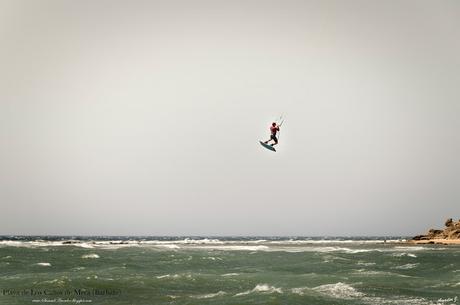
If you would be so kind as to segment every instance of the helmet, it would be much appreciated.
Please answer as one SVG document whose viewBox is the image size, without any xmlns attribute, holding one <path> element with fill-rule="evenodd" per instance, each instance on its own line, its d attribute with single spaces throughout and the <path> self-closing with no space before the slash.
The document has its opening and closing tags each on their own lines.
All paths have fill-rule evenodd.
<svg viewBox="0 0 460 305">
<path fill-rule="evenodd" d="M 272 126 L 276 126 L 276 122 L 274 122 L 273 121 Z"/>
</svg>

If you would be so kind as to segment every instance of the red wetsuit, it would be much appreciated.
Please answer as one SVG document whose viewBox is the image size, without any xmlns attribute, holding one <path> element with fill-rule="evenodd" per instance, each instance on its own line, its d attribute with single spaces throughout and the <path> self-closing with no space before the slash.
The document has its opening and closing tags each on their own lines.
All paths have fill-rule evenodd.
<svg viewBox="0 0 460 305">
<path fill-rule="evenodd" d="M 270 140 L 273 140 L 275 143 L 276 144 L 278 143 L 278 139 L 277 139 L 276 135 L 279 130 L 279 126 L 273 126 L 273 124 L 270 128 L 271 133 Z"/>
<path fill-rule="evenodd" d="M 271 134 L 276 136 L 277 131 L 279 131 L 279 127 L 277 126 L 271 126 L 270 128 Z"/>
</svg>

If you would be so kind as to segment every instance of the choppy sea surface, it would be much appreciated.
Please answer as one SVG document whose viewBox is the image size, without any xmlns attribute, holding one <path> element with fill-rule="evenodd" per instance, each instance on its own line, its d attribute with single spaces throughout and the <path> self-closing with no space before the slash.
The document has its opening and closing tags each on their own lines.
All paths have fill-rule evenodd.
<svg viewBox="0 0 460 305">
<path fill-rule="evenodd" d="M 460 304 L 460 246 L 410 245 L 401 242 L 402 237 L 331 237 L 327 238 L 291 237 L 138 237 L 0 236 L 0 304 L 124 304 L 128 305 L 175 304 L 316 304 L 399 304 L 403 305 Z"/>
</svg>

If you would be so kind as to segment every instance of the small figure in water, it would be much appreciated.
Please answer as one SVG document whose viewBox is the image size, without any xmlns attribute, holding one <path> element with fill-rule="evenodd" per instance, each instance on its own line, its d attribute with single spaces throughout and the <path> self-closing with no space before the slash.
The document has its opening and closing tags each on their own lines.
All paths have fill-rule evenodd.
<svg viewBox="0 0 460 305">
<path fill-rule="evenodd" d="M 280 130 L 280 126 L 273 122 L 271 127 L 270 128 L 271 134 L 270 139 L 264 142 L 266 144 L 271 141 L 273 140 L 275 142 L 269 145 L 273 146 L 277 144 L 278 144 L 278 140 L 276 136 L 277 132 Z"/>
</svg>

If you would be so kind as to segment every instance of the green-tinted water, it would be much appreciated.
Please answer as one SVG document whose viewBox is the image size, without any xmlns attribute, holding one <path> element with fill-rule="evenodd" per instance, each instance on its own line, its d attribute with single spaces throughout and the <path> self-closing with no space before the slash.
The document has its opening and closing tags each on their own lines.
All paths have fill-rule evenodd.
<svg viewBox="0 0 460 305">
<path fill-rule="evenodd" d="M 64 244 L 60 241 L 4 241 L 0 243 L 0 303 L 9 305 L 38 303 L 73 304 L 155 304 L 459 304 L 460 288 L 460 246 L 410 246 L 392 243 L 385 244 L 377 240 L 365 241 L 335 240 L 237 240 L 206 240 L 131 241 L 126 244 L 112 244 L 108 241 L 81 241 L 77 244 Z"/>
</svg>

